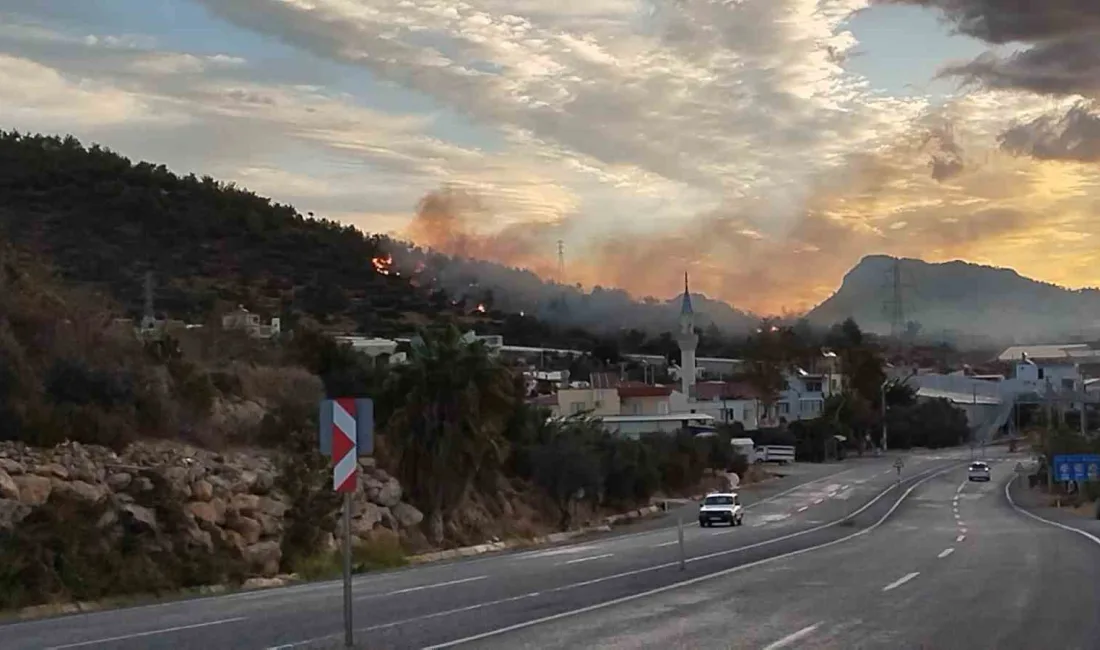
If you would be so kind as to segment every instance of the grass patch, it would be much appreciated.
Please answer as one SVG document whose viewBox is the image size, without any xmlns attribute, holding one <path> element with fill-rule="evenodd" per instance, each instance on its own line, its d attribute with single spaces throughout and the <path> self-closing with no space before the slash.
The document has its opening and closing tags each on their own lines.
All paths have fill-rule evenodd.
<svg viewBox="0 0 1100 650">
<path fill-rule="evenodd" d="M 352 572 L 357 574 L 386 569 L 402 567 L 408 565 L 408 559 L 404 550 L 396 539 L 381 539 L 361 543 L 353 547 L 352 556 Z M 321 553 L 306 557 L 294 563 L 291 569 L 302 579 L 308 581 L 334 579 L 342 576 L 343 558 L 342 549 L 329 553 Z"/>
</svg>

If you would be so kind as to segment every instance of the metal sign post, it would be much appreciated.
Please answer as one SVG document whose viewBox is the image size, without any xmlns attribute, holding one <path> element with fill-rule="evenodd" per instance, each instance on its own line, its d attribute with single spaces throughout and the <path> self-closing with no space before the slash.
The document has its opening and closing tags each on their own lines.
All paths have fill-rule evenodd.
<svg viewBox="0 0 1100 650">
<path fill-rule="evenodd" d="M 683 514 L 680 514 L 678 518 L 678 542 L 680 561 L 680 570 L 683 571 L 686 569 L 686 561 L 684 545 Z"/>
<path fill-rule="evenodd" d="M 331 456 L 333 463 L 333 490 L 343 495 L 343 595 L 345 639 L 345 647 L 352 648 L 354 644 L 352 581 L 352 497 L 357 488 L 358 456 L 370 456 L 373 451 L 373 403 L 371 399 L 339 398 L 330 400 L 323 400 L 320 405 L 319 447 L 322 453 Z"/>
<path fill-rule="evenodd" d="M 903 460 L 900 457 L 895 460 L 894 467 L 896 469 L 897 475 L 897 481 L 899 485 L 901 481 L 901 475 L 904 464 Z"/>
</svg>

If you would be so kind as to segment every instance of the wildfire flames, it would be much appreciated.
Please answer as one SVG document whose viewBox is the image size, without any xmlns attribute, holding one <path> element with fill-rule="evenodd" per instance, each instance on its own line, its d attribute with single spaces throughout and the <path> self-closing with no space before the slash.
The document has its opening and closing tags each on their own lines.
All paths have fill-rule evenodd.
<svg viewBox="0 0 1100 650">
<path fill-rule="evenodd" d="M 385 256 L 372 258 L 372 264 L 377 272 L 383 275 L 390 275 L 392 272 L 392 268 L 393 260 L 391 255 L 387 254 Z"/>
</svg>

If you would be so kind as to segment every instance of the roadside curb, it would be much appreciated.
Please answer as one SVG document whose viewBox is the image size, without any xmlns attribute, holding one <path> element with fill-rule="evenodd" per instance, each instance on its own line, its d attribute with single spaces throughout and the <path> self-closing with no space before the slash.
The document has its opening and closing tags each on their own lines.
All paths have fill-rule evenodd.
<svg viewBox="0 0 1100 650">
<path fill-rule="evenodd" d="M 584 535 L 600 532 L 610 532 L 613 525 L 649 516 L 661 512 L 663 508 L 659 505 L 652 505 L 626 512 L 604 517 L 601 524 L 568 531 L 559 532 L 533 538 L 498 541 L 411 556 L 406 559 L 411 566 L 452 559 L 470 557 L 488 553 L 540 545 L 561 543 Z"/>
</svg>

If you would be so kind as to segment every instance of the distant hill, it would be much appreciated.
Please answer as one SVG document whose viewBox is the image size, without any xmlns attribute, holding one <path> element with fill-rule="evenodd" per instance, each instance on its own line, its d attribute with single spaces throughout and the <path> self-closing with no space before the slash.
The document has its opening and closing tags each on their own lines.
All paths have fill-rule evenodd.
<svg viewBox="0 0 1100 650">
<path fill-rule="evenodd" d="M 506 312 L 530 314 L 550 323 L 582 328 L 597 332 L 614 332 L 635 328 L 652 335 L 676 330 L 681 307 L 680 296 L 667 299 L 648 297 L 638 299 L 619 289 L 598 287 L 586 292 L 581 287 L 544 280 L 530 270 L 513 268 L 487 261 L 446 256 L 419 249 L 400 242 L 393 242 L 395 246 L 394 263 L 397 268 L 416 275 L 427 285 L 441 289 L 457 297 L 467 297 L 469 301 L 483 303 Z M 727 303 L 693 293 L 692 300 L 698 328 L 706 329 L 712 326 L 728 334 L 742 334 L 759 324 L 759 317 L 738 310 Z"/>
<path fill-rule="evenodd" d="M 904 320 L 919 324 L 918 338 L 975 344 L 983 340 L 1001 342 L 1023 342 L 1065 340 L 1095 337 L 1100 330 L 1100 292 L 1095 289 L 1072 290 L 1027 278 L 1012 270 L 963 262 L 929 263 L 915 259 L 899 259 L 899 266 Z M 894 258 L 882 255 L 866 256 L 846 274 L 839 290 L 806 315 L 812 324 L 826 325 L 852 316 L 864 330 L 886 334 L 891 330 Z"/>
<path fill-rule="evenodd" d="M 0 132 L 0 236 L 52 264 L 63 279 L 97 287 L 115 299 L 130 316 L 141 313 L 145 272 L 154 274 L 156 309 L 167 316 L 198 322 L 239 304 L 266 317 L 280 315 L 291 328 L 298 317 L 309 316 L 330 328 L 393 337 L 442 317 L 484 333 L 498 333 L 515 344 L 591 349 L 605 333 L 621 339 L 623 351 L 666 349 L 669 341 L 653 337 L 676 327 L 677 300 L 633 300 L 625 291 L 597 289 L 591 292 L 545 282 L 530 272 L 487 262 L 447 257 L 332 222 L 301 215 L 295 209 L 209 177 L 179 176 L 161 165 L 132 161 L 98 146 L 85 147 L 75 139 Z M 711 323 L 724 330 L 743 331 L 755 320 L 723 303 L 694 296 L 704 329 Z"/>
</svg>

